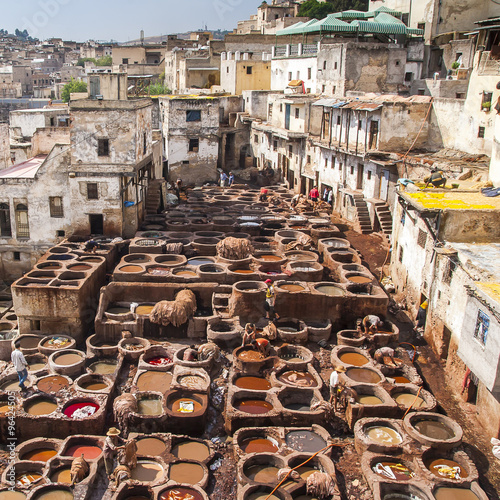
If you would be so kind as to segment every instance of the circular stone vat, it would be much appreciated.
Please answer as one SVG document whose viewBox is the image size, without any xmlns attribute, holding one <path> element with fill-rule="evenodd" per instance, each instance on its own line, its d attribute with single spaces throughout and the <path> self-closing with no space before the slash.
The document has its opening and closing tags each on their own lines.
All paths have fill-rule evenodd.
<svg viewBox="0 0 500 500">
<path fill-rule="evenodd" d="M 388 480 L 399 482 L 402 481 L 407 481 L 416 476 L 411 465 L 394 457 L 382 456 L 372 457 L 370 461 L 370 468 L 376 475 Z"/>
<path fill-rule="evenodd" d="M 458 482 L 468 479 L 471 474 L 471 464 L 459 453 L 452 453 L 440 452 L 431 448 L 425 452 L 422 457 L 422 461 L 427 470 L 436 478 L 443 480 L 454 482 Z M 475 476 L 476 471 L 473 471 Z"/>
<path fill-rule="evenodd" d="M 151 258 L 149 255 L 137 253 L 127 255 L 123 257 L 123 261 L 127 263 L 131 263 L 136 264 L 151 262 Z"/>
<path fill-rule="evenodd" d="M 41 355 L 30 355 L 32 356 L 27 356 L 25 357 L 27 362 L 28 362 L 28 371 L 31 372 L 38 372 L 38 371 L 46 369 L 47 367 L 46 357 Z"/>
<path fill-rule="evenodd" d="M 315 453 L 321 450 L 327 446 L 327 442 L 321 436 L 314 432 L 309 430 L 292 430 L 285 435 L 285 444 L 291 449 L 298 452 Z"/>
<path fill-rule="evenodd" d="M 371 424 L 362 430 L 368 438 L 372 441 L 378 444 L 385 445 L 398 445 L 403 442 L 403 438 L 401 434 L 395 429 L 384 423 L 380 425 Z"/>
<path fill-rule="evenodd" d="M 139 265 L 129 264 L 128 265 L 122 266 L 118 268 L 118 271 L 129 274 L 134 273 L 132 274 L 138 273 L 142 273 L 146 270 L 141 266 Z"/>
<path fill-rule="evenodd" d="M 274 488 L 272 487 L 268 487 L 255 485 L 251 485 L 245 492 L 243 496 L 243 500 L 282 500 L 285 498 L 284 493 L 279 490 L 273 493 L 272 492 Z"/>
<path fill-rule="evenodd" d="M 304 371 L 286 370 L 276 378 L 281 382 L 289 386 L 300 388 L 314 388 L 319 386 L 316 380 L 313 375 Z"/>
<path fill-rule="evenodd" d="M 89 418 L 99 410 L 99 404 L 93 401 L 89 400 L 79 401 L 81 400 L 73 400 L 75 401 L 70 401 L 64 406 L 63 411 L 65 416 L 71 419 L 77 420 L 81 420 Z"/>
<path fill-rule="evenodd" d="M 76 341 L 72 337 L 64 335 L 54 335 L 45 337 L 39 342 L 38 347 L 39 352 L 45 355 L 50 356 L 50 354 L 63 350 L 74 349 L 76 345 Z"/>
<path fill-rule="evenodd" d="M 292 293 L 303 292 L 307 291 L 307 288 L 303 285 L 298 282 L 290 282 L 286 283 L 282 283 L 276 286 L 280 290 L 281 290 Z"/>
<path fill-rule="evenodd" d="M 273 405 L 264 399 L 238 398 L 233 402 L 233 407 L 237 410 L 247 414 L 258 415 L 266 414 L 273 410 Z"/>
<path fill-rule="evenodd" d="M 62 487 L 52 486 L 48 486 L 46 487 L 41 487 L 34 492 L 30 498 L 33 500 L 73 500 L 74 497 L 72 492 L 68 489 Z"/>
<path fill-rule="evenodd" d="M 199 395 L 195 394 L 184 395 L 181 391 L 173 391 L 169 396 L 167 402 L 167 407 L 172 413 L 177 414 L 194 414 L 200 412 L 207 408 L 205 408 L 203 400 Z"/>
<path fill-rule="evenodd" d="M 313 355 L 311 351 L 301 346 L 284 345 L 284 346 L 278 349 L 278 357 L 284 361 L 290 368 L 297 370 L 305 370 L 308 363 L 312 363 L 313 359 Z"/>
<path fill-rule="evenodd" d="M 87 369 L 89 372 L 99 375 L 110 375 L 114 374 L 117 368 L 118 364 L 118 360 L 108 359 L 102 359 L 104 360 L 97 361 L 90 364 Z"/>
<path fill-rule="evenodd" d="M 417 410 L 420 408 L 427 407 L 426 401 L 421 397 L 417 395 L 419 389 L 414 389 L 414 392 L 409 389 L 410 388 L 404 389 L 401 388 L 391 391 L 391 397 L 395 400 L 398 405 L 408 408 L 411 406 L 412 409 Z"/>
<path fill-rule="evenodd" d="M 271 384 L 266 378 L 253 376 L 248 376 L 244 375 L 240 376 L 233 382 L 235 386 L 241 389 L 260 391 L 266 391 L 271 389 Z"/>
<path fill-rule="evenodd" d="M 454 487 L 444 486 L 440 486 L 435 489 L 433 493 L 435 500 L 480 500 L 480 497 L 475 494 L 472 490 L 465 488 Z"/>
<path fill-rule="evenodd" d="M 136 467 L 132 470 L 131 479 L 136 481 L 143 482 L 155 482 L 159 480 L 164 474 L 164 470 L 163 466 L 159 463 L 155 461 L 147 460 L 143 460 L 139 459 L 137 463 Z"/>
<path fill-rule="evenodd" d="M 345 277 L 349 282 L 357 284 L 365 284 L 372 283 L 374 279 L 373 277 L 369 277 L 368 275 L 359 273 L 346 273 Z"/>
<path fill-rule="evenodd" d="M 163 414 L 163 410 L 162 399 L 159 395 L 147 394 L 138 394 L 136 398 L 137 400 L 137 413 L 143 416 L 151 417 L 155 417 L 159 416 Z"/>
<path fill-rule="evenodd" d="M 332 296 L 344 296 L 347 292 L 341 287 L 332 283 L 323 282 L 314 285 L 314 289 L 318 292 L 325 295 Z"/>
<path fill-rule="evenodd" d="M 169 479 L 182 484 L 196 485 L 201 483 L 205 477 L 205 468 L 200 463 L 185 461 L 179 461 L 170 464 L 169 471 Z"/>
<path fill-rule="evenodd" d="M 184 388 L 195 391 L 206 391 L 210 383 L 208 377 L 206 379 L 200 375 L 196 374 L 191 374 L 187 374 L 178 376 L 177 383 Z"/>
<path fill-rule="evenodd" d="M 49 365 L 52 371 L 56 373 L 74 377 L 78 375 L 83 371 L 85 363 L 85 353 L 73 349 L 70 349 L 59 352 L 55 352 L 49 356 Z"/>
<path fill-rule="evenodd" d="M 43 377 L 38 380 L 36 385 L 38 390 L 45 393 L 56 393 L 61 390 L 66 390 L 71 386 L 72 382 L 70 378 L 60 375 L 48 375 L 50 376 Z"/>
<path fill-rule="evenodd" d="M 362 354 L 357 352 L 351 351 L 345 351 L 339 355 L 339 359 L 343 364 L 352 366 L 361 367 L 369 363 L 370 360 Z"/>
<path fill-rule="evenodd" d="M 75 438 L 68 443 L 69 447 L 64 451 L 63 456 L 68 457 L 80 457 L 83 453 L 85 460 L 94 460 L 100 457 L 102 450 L 102 446 L 98 446 L 98 441 L 94 439 L 95 440 L 91 440 Z"/>
<path fill-rule="evenodd" d="M 203 264 L 205 265 L 200 265 L 198 269 L 200 273 L 210 273 L 208 274 L 217 273 L 222 273 L 226 270 L 223 266 L 212 264 Z"/>
<path fill-rule="evenodd" d="M 178 266 L 186 264 L 187 260 L 185 256 L 181 255 L 172 255 L 166 254 L 168 255 L 160 255 L 155 257 L 156 262 L 165 266 L 170 267 Z"/>
<path fill-rule="evenodd" d="M 407 415 L 403 422 L 404 427 L 410 436 L 419 442 L 428 446 L 447 449 L 457 445 L 461 442 L 463 433 L 462 428 L 453 420 L 448 417 L 437 413 L 415 412 Z"/>
<path fill-rule="evenodd" d="M 100 375 L 93 374 L 93 375 L 86 374 L 81 376 L 75 381 L 75 385 L 81 390 L 85 392 L 97 392 L 106 391 L 111 386 L 107 379 Z"/>
<path fill-rule="evenodd" d="M 131 360 L 135 360 L 139 358 L 144 352 L 144 351 L 150 347 L 150 342 L 143 338 L 134 337 L 130 338 L 125 338 L 120 340 L 118 344 L 118 350 L 126 359 Z"/>
<path fill-rule="evenodd" d="M 180 500 L 184 499 L 195 500 L 205 500 L 205 497 L 198 491 L 196 489 L 184 486 L 171 486 L 159 493 L 158 498 L 160 500 Z"/>
<path fill-rule="evenodd" d="M 278 482 L 278 471 L 285 466 L 282 458 L 275 455 L 258 454 L 259 455 L 248 458 L 243 465 L 243 473 L 245 482 L 252 482 L 268 484 L 274 484 Z"/>
<path fill-rule="evenodd" d="M 279 444 L 276 440 L 269 436 L 259 436 L 248 436 L 241 440 L 239 444 L 240 449 L 246 454 L 255 453 L 276 453 L 279 448 Z"/>
<path fill-rule="evenodd" d="M 21 460 L 30 461 L 42 462 L 46 462 L 56 455 L 57 455 L 57 450 L 52 448 L 47 448 L 39 447 L 41 448 L 36 448 L 27 452 L 21 456 Z"/>
<path fill-rule="evenodd" d="M 350 380 L 355 383 L 377 384 L 383 380 L 383 376 L 378 373 L 374 370 L 369 368 L 363 368 L 356 367 L 352 368 L 348 368 L 344 375 Z"/>
<path fill-rule="evenodd" d="M 71 265 L 67 266 L 67 269 L 74 272 L 85 272 L 90 270 L 94 268 L 90 264 L 82 263 L 78 263 Z"/>
<path fill-rule="evenodd" d="M 209 458 L 211 451 L 207 444 L 201 441 L 189 440 L 182 440 L 177 443 L 173 445 L 170 453 L 177 458 L 181 460 L 191 460 L 201 462 L 203 462 Z"/>
<path fill-rule="evenodd" d="M 177 277 L 190 279 L 194 278 L 198 278 L 198 275 L 193 268 L 183 267 L 178 267 L 178 268 L 173 269 L 172 274 Z"/>
<path fill-rule="evenodd" d="M 170 372 L 156 371 L 145 371 L 138 376 L 136 382 L 136 386 L 139 391 L 157 391 L 160 387 L 162 392 L 169 390 L 172 380 L 172 375 Z"/>
<path fill-rule="evenodd" d="M 26 400 L 23 406 L 26 413 L 33 416 L 44 416 L 49 415 L 55 412 L 58 406 L 56 402 L 46 397 L 41 396 L 37 396 L 28 400 Z"/>
<path fill-rule="evenodd" d="M 63 467 L 55 470 L 50 476 L 50 481 L 54 483 L 72 484 L 71 473 L 71 467 Z"/>
<path fill-rule="evenodd" d="M 140 456 L 159 456 L 163 454 L 167 451 L 167 447 L 164 441 L 158 438 L 152 437 L 145 437 L 137 440 L 137 454 Z"/>
<path fill-rule="evenodd" d="M 149 316 L 149 315 L 155 307 L 156 303 L 141 303 L 135 308 L 134 312 L 136 315 L 143 316 Z"/>
</svg>

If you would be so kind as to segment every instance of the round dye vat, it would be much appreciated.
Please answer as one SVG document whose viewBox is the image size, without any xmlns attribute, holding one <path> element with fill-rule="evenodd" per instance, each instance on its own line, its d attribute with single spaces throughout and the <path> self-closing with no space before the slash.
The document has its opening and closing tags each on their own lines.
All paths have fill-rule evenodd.
<svg viewBox="0 0 500 500">
<path fill-rule="evenodd" d="M 338 287 L 331 285 L 321 285 L 316 287 L 316 290 L 321 293 L 332 296 L 342 296 L 345 294 L 344 290 Z"/>
<path fill-rule="evenodd" d="M 75 457 L 80 457 L 83 453 L 85 460 L 92 460 L 98 458 L 101 454 L 102 450 L 100 447 L 92 445 L 77 444 L 68 448 L 64 455 L 64 456 Z"/>
<path fill-rule="evenodd" d="M 38 346 L 40 339 L 37 337 L 22 337 L 20 341 L 21 343 L 21 348 L 24 349 L 30 349 L 35 348 Z"/>
<path fill-rule="evenodd" d="M 359 395 L 356 399 L 356 400 L 359 404 L 368 405 L 379 405 L 383 404 L 383 401 L 379 398 L 375 396 L 371 395 Z"/>
<path fill-rule="evenodd" d="M 285 405 L 286 410 L 287 409 L 293 411 L 307 412 L 310 411 L 310 404 L 302 403 L 289 403 Z"/>
<path fill-rule="evenodd" d="M 172 375 L 170 372 L 166 372 L 146 371 L 138 377 L 136 385 L 139 391 L 155 391 L 166 392 L 170 387 L 172 379 Z"/>
<path fill-rule="evenodd" d="M 144 482 L 152 482 L 156 481 L 162 477 L 164 471 L 163 468 L 160 464 L 150 461 L 139 460 L 136 467 L 132 470 L 131 479 Z"/>
<path fill-rule="evenodd" d="M 267 390 L 271 388 L 271 384 L 265 378 L 250 376 L 244 376 L 238 378 L 235 382 L 236 386 L 243 389 L 256 390 L 262 391 L 263 390 Z"/>
<path fill-rule="evenodd" d="M 198 266 L 206 264 L 212 264 L 214 263 L 212 259 L 204 258 L 192 258 L 187 261 L 188 264 L 194 266 Z"/>
<path fill-rule="evenodd" d="M 412 406 L 412 408 L 416 409 L 425 406 L 425 402 L 422 398 L 418 397 L 414 394 L 408 393 L 400 393 L 395 397 L 395 401 L 399 404 L 403 406 L 408 407 Z"/>
<path fill-rule="evenodd" d="M 161 440 L 157 438 L 145 438 L 137 441 L 137 454 L 139 455 L 158 456 L 166 452 L 167 448 L 165 443 Z"/>
<path fill-rule="evenodd" d="M 468 489 L 457 488 L 449 487 L 440 487 L 434 492 L 435 500 L 478 500 L 479 498 L 475 493 Z"/>
<path fill-rule="evenodd" d="M 205 380 L 201 376 L 193 375 L 186 375 L 179 377 L 178 382 L 181 385 L 189 389 L 194 390 L 203 390 L 205 387 Z"/>
<path fill-rule="evenodd" d="M 164 366 L 168 365 L 172 363 L 172 359 L 169 358 L 164 356 L 159 356 L 148 359 L 146 362 L 153 366 Z"/>
<path fill-rule="evenodd" d="M 50 476 L 50 477 L 51 482 L 58 483 L 72 484 L 71 475 L 71 468 L 62 468 L 64 469 L 60 469 Z"/>
<path fill-rule="evenodd" d="M 262 483 L 272 483 L 277 482 L 277 477 L 279 469 L 278 467 L 265 465 L 254 465 L 245 469 L 245 475 L 250 479 L 257 482 Z"/>
<path fill-rule="evenodd" d="M 254 271 L 251 269 L 236 269 L 232 271 L 233 273 L 244 274 L 252 274 Z"/>
<path fill-rule="evenodd" d="M 339 359 L 344 363 L 350 365 L 356 366 L 358 367 L 366 365 L 369 361 L 366 357 L 361 354 L 354 352 L 348 352 L 341 355 L 340 355 Z"/>
<path fill-rule="evenodd" d="M 77 419 L 84 419 L 89 417 L 96 413 L 99 408 L 98 404 L 91 402 L 80 402 L 71 404 L 64 409 L 63 412 L 68 418 Z"/>
<path fill-rule="evenodd" d="M 168 406 L 173 412 L 186 413 L 194 413 L 202 410 L 202 405 L 197 401 L 193 399 L 189 398 L 181 398 L 175 401 Z"/>
<path fill-rule="evenodd" d="M 203 498 L 197 491 L 190 488 L 176 486 L 172 488 L 165 491 L 159 496 L 159 500 L 203 500 Z"/>
<path fill-rule="evenodd" d="M 57 408 L 57 404 L 52 401 L 47 400 L 38 399 L 29 403 L 26 408 L 26 413 L 31 415 L 36 416 L 48 415 L 54 412 Z"/>
<path fill-rule="evenodd" d="M 7 392 L 19 392 L 20 390 L 19 383 L 18 379 L 13 381 L 4 382 L 4 383 L 0 385 L 0 390 Z"/>
<path fill-rule="evenodd" d="M 447 440 L 453 438 L 455 435 L 453 431 L 445 424 L 439 421 L 438 420 L 421 420 L 414 423 L 413 426 L 417 431 L 431 439 L 442 440 Z"/>
<path fill-rule="evenodd" d="M 280 326 L 279 325 L 278 330 L 281 331 L 288 333 L 296 333 L 298 332 L 298 328 L 293 326 Z"/>
<path fill-rule="evenodd" d="M 117 367 L 117 361 L 111 360 L 106 361 L 101 361 L 93 363 L 88 367 L 91 372 L 97 374 L 105 375 L 106 374 L 113 374 Z"/>
<path fill-rule="evenodd" d="M 45 489 L 41 492 L 32 497 L 35 500 L 73 500 L 74 496 L 70 491 L 56 488 L 52 488 L 50 489 Z"/>
<path fill-rule="evenodd" d="M 104 382 L 88 381 L 86 382 L 80 384 L 80 385 L 83 389 L 91 391 L 100 391 L 107 388 L 109 386 Z"/>
<path fill-rule="evenodd" d="M 465 479 L 467 475 L 466 471 L 456 462 L 451 460 L 445 459 L 437 459 L 425 464 L 428 469 L 436 476 L 439 478 L 443 478 L 455 480 Z"/>
<path fill-rule="evenodd" d="M 119 306 L 113 306 L 113 305 L 109 308 L 108 308 L 106 312 L 115 315 L 124 315 L 130 313 L 130 308 Z"/>
<path fill-rule="evenodd" d="M 273 494 L 271 496 L 270 493 L 271 492 L 267 493 L 255 492 L 257 493 L 251 493 L 248 497 L 247 495 L 247 500 L 279 500 L 281 499 Z"/>
<path fill-rule="evenodd" d="M 368 277 L 362 276 L 352 276 L 348 277 L 348 280 L 354 283 L 361 284 L 369 283 L 372 282 L 372 279 Z"/>
<path fill-rule="evenodd" d="M 301 286 L 302 285 L 290 284 L 283 284 L 285 285 L 280 285 L 279 288 L 290 292 L 300 292 L 305 290 L 305 287 Z"/>
<path fill-rule="evenodd" d="M 372 470 L 378 475 L 382 477 L 397 481 L 405 481 L 410 479 L 415 476 L 413 471 L 403 464 L 395 462 L 390 462 L 384 461 L 376 463 L 372 466 Z"/>
<path fill-rule="evenodd" d="M 381 381 L 381 377 L 375 372 L 367 369 L 361 368 L 349 368 L 346 373 L 349 378 L 357 382 L 375 384 Z"/>
<path fill-rule="evenodd" d="M 178 462 L 170 465 L 169 475 L 169 479 L 170 479 L 179 483 L 191 484 L 192 485 L 196 484 L 203 480 L 204 474 L 204 470 L 202 466 L 196 463 L 184 462 Z"/>
<path fill-rule="evenodd" d="M 70 353 L 66 354 L 62 354 L 58 356 L 58 357 L 54 359 L 54 363 L 61 366 L 68 366 L 73 365 L 81 361 L 82 360 L 82 356 L 78 354 Z"/>
<path fill-rule="evenodd" d="M 147 273 L 152 275 L 159 276 L 165 276 L 170 274 L 171 270 L 167 268 L 159 266 L 158 267 L 154 267 L 148 268 Z"/>
<path fill-rule="evenodd" d="M 173 274 L 177 276 L 184 277 L 197 277 L 197 276 L 196 272 L 189 270 L 181 269 L 183 270 L 177 270 L 173 271 Z"/>
<path fill-rule="evenodd" d="M 207 459 L 210 455 L 210 451 L 207 445 L 201 442 L 195 441 L 184 441 L 177 444 L 171 449 L 171 454 L 180 459 L 185 460 L 194 460 L 202 462 Z"/>
<path fill-rule="evenodd" d="M 244 453 L 274 453 L 278 451 L 278 446 L 270 440 L 265 438 L 248 438 L 243 440 L 240 446 Z"/>
<path fill-rule="evenodd" d="M 21 460 L 31 461 L 46 462 L 57 454 L 57 450 L 46 448 L 37 448 L 39 449 L 32 450 L 24 454 L 21 458 Z"/>
<path fill-rule="evenodd" d="M 149 315 L 152 311 L 155 306 L 153 305 L 140 305 L 135 309 L 135 313 L 139 315 Z"/>
<path fill-rule="evenodd" d="M 35 472 L 31 473 L 24 473 L 17 476 L 16 477 L 16 486 L 19 487 L 26 487 L 37 481 L 41 478 L 42 478 L 42 474 Z"/>
<path fill-rule="evenodd" d="M 312 375 L 306 372 L 292 371 L 287 371 L 278 377 L 278 380 L 299 387 L 313 387 L 317 386 L 317 382 Z"/>
<path fill-rule="evenodd" d="M 161 399 L 157 398 L 145 398 L 137 400 L 138 409 L 138 413 L 142 415 L 149 416 L 160 416 L 163 412 Z"/>
<path fill-rule="evenodd" d="M 327 446 L 326 441 L 320 436 L 314 432 L 298 430 L 289 432 L 285 437 L 285 441 L 287 446 L 292 449 L 299 452 L 315 453 L 321 450 Z"/>
<path fill-rule="evenodd" d="M 41 363 L 33 363 L 28 365 L 28 371 L 33 372 L 43 369 L 47 366 L 45 365 L 47 364 L 39 362 Z"/>
<path fill-rule="evenodd" d="M 395 376 L 393 378 L 396 384 L 403 384 L 410 383 L 410 380 L 403 376 Z"/>
<path fill-rule="evenodd" d="M 266 401 L 262 400 L 244 400 L 236 403 L 235 408 L 240 411 L 251 414 L 257 414 L 255 415 L 263 414 L 267 413 L 273 409 L 272 405 Z"/>
<path fill-rule="evenodd" d="M 315 472 L 319 470 L 308 466 L 302 466 L 296 469 L 300 476 L 304 481 L 307 481 L 307 478 L 313 474 Z"/>
<path fill-rule="evenodd" d="M 120 271 L 126 273 L 136 273 L 143 272 L 144 270 L 141 266 L 133 265 L 127 265 L 119 268 Z"/>
<path fill-rule="evenodd" d="M 283 258 L 275 255 L 269 254 L 265 254 L 267 255 L 263 255 L 257 256 L 257 259 L 260 260 L 268 262 L 275 262 L 283 260 Z"/>
<path fill-rule="evenodd" d="M 69 267 L 67 268 L 70 269 L 72 271 L 86 271 L 92 269 L 92 266 L 91 266 L 87 264 L 76 264 Z"/>
<path fill-rule="evenodd" d="M 258 351 L 251 349 L 247 349 L 249 350 L 244 350 L 242 351 L 238 354 L 238 358 L 245 362 L 256 362 L 261 361 L 265 359 L 264 355 L 262 354 Z"/>
<path fill-rule="evenodd" d="M 396 445 L 401 444 L 403 440 L 401 436 L 398 432 L 391 428 L 386 426 L 373 426 L 365 430 L 367 436 L 373 441 L 382 444 L 387 444 Z"/>
<path fill-rule="evenodd" d="M 22 493 L 23 492 L 9 491 L 3 491 L 1 492 L 0 493 L 0 500 L 25 500 L 26 498 L 26 494 Z"/>
</svg>

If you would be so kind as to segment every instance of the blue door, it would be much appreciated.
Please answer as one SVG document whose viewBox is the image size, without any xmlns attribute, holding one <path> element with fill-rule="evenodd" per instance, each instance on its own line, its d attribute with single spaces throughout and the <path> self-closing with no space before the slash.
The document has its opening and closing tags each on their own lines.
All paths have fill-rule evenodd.
<svg viewBox="0 0 500 500">
<path fill-rule="evenodd" d="M 289 130 L 290 128 L 290 122 L 291 106 L 290 104 L 286 104 L 285 117 L 285 129 Z"/>
</svg>

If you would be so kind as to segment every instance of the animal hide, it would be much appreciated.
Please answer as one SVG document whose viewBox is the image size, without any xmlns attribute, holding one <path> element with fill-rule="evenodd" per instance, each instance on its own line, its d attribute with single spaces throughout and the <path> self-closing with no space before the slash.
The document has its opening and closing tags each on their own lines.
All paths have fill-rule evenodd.
<svg viewBox="0 0 500 500">
<path fill-rule="evenodd" d="M 75 458 L 72 462 L 70 473 L 71 479 L 71 483 L 72 487 L 75 483 L 81 482 L 87 475 L 89 471 L 89 465 L 85 460 L 83 454 L 79 457 Z"/>
<path fill-rule="evenodd" d="M 180 291 L 176 296 L 174 301 L 162 301 L 156 304 L 149 316 L 150 322 L 167 326 L 171 323 L 176 327 L 185 324 L 193 315 L 197 308 L 195 294 L 191 291 L 186 289 Z"/>
<path fill-rule="evenodd" d="M 114 402 L 113 407 L 114 417 L 119 427 L 123 432 L 126 436 L 128 433 L 128 420 L 130 412 L 137 412 L 138 408 L 136 399 L 133 395 L 129 393 L 125 393 L 117 397 Z"/>
</svg>

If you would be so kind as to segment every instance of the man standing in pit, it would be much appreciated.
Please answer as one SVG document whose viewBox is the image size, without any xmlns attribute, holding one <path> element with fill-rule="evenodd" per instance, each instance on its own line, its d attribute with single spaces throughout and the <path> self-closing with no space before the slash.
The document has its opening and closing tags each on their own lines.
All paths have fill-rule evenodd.
<svg viewBox="0 0 500 500">
<path fill-rule="evenodd" d="M 28 365 L 23 354 L 20 349 L 20 342 L 18 339 L 15 343 L 15 349 L 11 355 L 11 360 L 18 375 L 19 381 L 19 386 L 24 393 L 27 389 L 24 383 L 28 377 L 28 373 L 27 369 Z"/>
<path fill-rule="evenodd" d="M 264 304 L 264 308 L 266 311 L 266 319 L 274 319 L 275 314 L 274 310 L 275 300 L 275 290 L 271 279 L 267 279 L 265 282 L 266 286 L 266 299 Z"/>
</svg>

